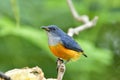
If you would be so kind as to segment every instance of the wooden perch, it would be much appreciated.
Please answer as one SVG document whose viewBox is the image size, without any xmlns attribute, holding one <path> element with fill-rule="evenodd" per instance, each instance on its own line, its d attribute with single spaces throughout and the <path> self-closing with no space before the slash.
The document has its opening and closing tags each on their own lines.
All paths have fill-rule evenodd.
<svg viewBox="0 0 120 80">
<path fill-rule="evenodd" d="M 20 69 L 15 69 L 8 71 L 4 74 L 5 73 L 0 73 L 0 80 L 62 80 L 65 70 L 65 66 L 63 62 L 61 62 L 60 58 L 57 62 L 57 63 L 59 66 L 58 70 L 58 74 L 57 79 L 51 78 L 46 79 L 44 76 L 44 74 L 40 68 L 38 67 L 29 68 L 27 67 Z"/>
<path fill-rule="evenodd" d="M 58 58 L 57 63 L 58 73 L 57 80 L 62 80 L 66 69 L 65 65 L 62 59 Z"/>
<path fill-rule="evenodd" d="M 78 26 L 75 28 L 70 28 L 68 31 L 68 35 L 72 37 L 74 34 L 79 34 L 79 32 L 84 30 L 88 28 L 90 28 L 96 25 L 98 18 L 98 16 L 96 16 L 90 21 L 88 16 L 86 15 L 79 15 L 75 9 L 72 3 L 72 0 L 67 0 L 68 5 L 73 16 L 77 21 L 85 23 L 82 25 Z"/>
<path fill-rule="evenodd" d="M 39 67 L 35 67 L 31 68 L 26 67 L 26 68 L 19 69 L 15 69 L 8 71 L 4 74 L 3 73 L 1 78 L 1 74 L 0 76 L 0 80 L 56 80 L 58 79 L 55 79 L 51 78 L 47 79 L 44 77 L 44 73 L 42 71 Z M 4 79 L 3 75 L 6 77 Z M 11 78 L 12 79 L 10 79 L 10 78 Z"/>
</svg>

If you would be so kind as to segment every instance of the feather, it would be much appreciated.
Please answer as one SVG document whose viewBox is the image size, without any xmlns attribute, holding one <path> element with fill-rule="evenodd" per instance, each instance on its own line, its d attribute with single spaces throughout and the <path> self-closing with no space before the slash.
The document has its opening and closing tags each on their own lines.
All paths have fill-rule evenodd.
<svg viewBox="0 0 120 80">
<path fill-rule="evenodd" d="M 79 52 L 83 52 L 82 48 L 77 44 L 78 43 L 74 41 L 74 39 L 66 34 L 66 35 L 61 37 L 62 42 L 65 48 L 73 50 Z"/>
</svg>

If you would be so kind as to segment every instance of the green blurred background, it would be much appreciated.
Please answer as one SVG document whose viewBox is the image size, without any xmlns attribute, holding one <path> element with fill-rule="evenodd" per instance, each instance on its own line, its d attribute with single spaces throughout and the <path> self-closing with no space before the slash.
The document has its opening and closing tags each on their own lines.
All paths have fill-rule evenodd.
<svg viewBox="0 0 120 80">
<path fill-rule="evenodd" d="M 38 66 L 41 67 L 45 74 L 46 78 L 52 77 L 52 78 L 57 76 L 56 67 L 56 57 L 52 55 L 48 47 L 47 40 L 47 36 L 46 34 L 40 27 L 44 25 L 49 25 L 53 24 L 57 25 L 66 32 L 71 27 L 75 27 L 79 25 L 82 25 L 82 23 L 76 21 L 71 14 L 71 13 L 65 0 L 32 0 L 0 0 L 0 71 L 4 72 L 11 69 L 16 68 L 22 68 L 27 66 L 30 67 Z M 96 15 L 100 17 L 99 18 L 99 19 L 96 26 L 92 28 L 82 31 L 79 35 L 75 35 L 74 37 L 77 42 L 81 45 L 85 52 L 88 56 L 88 58 L 81 57 L 78 61 L 69 62 L 66 66 L 67 67 L 67 71 L 66 72 L 63 80 L 120 80 L 120 0 L 73 0 L 73 3 L 78 13 L 88 15 L 92 20 Z"/>
</svg>

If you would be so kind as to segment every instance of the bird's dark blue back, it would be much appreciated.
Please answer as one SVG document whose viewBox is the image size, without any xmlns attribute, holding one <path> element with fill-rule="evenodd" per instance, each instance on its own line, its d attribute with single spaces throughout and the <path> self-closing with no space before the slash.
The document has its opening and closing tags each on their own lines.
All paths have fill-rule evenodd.
<svg viewBox="0 0 120 80">
<path fill-rule="evenodd" d="M 83 52 L 82 48 L 79 46 L 77 42 L 75 42 L 75 40 L 71 37 L 66 34 L 63 35 L 65 36 L 61 36 L 62 44 L 63 42 L 64 47 L 78 52 Z"/>
</svg>

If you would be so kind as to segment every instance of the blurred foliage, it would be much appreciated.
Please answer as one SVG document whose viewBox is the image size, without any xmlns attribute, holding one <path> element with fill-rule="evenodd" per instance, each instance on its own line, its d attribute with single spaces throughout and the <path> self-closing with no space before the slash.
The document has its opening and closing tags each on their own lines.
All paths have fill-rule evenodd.
<svg viewBox="0 0 120 80">
<path fill-rule="evenodd" d="M 56 77 L 57 72 L 56 71 L 56 57 L 52 55 L 50 51 L 49 50 L 47 43 L 47 36 L 44 31 L 40 28 L 40 26 L 53 24 L 57 25 L 67 32 L 68 28 L 70 27 L 74 27 L 83 24 L 76 21 L 75 21 L 70 12 L 66 2 L 65 0 L 60 0 L 62 1 L 56 0 L 49 1 L 47 0 L 28 0 L 30 1 L 24 0 L 0 0 L 0 71 L 6 71 L 10 69 L 17 68 L 19 68 L 29 66 L 29 67 L 38 66 L 42 68 L 44 72 L 46 77 Z M 120 67 L 120 35 L 119 37 L 120 31 L 120 14 L 120 1 L 118 0 L 73 0 L 76 10 L 81 14 L 79 15 L 86 14 L 92 19 L 95 15 L 99 16 L 99 18 L 98 22 L 96 26 L 90 29 L 83 31 L 78 35 L 73 37 L 76 39 L 76 40 L 82 47 L 85 51 L 85 52 L 88 56 L 88 58 L 84 58 L 83 56 L 77 61 L 70 62 L 66 64 L 67 68 L 67 70 L 64 77 L 64 80 L 115 80 L 119 80 L 120 78 L 120 71 L 119 73 Z"/>
</svg>

